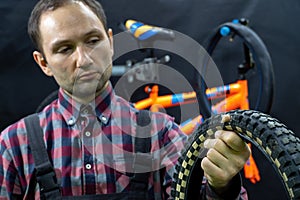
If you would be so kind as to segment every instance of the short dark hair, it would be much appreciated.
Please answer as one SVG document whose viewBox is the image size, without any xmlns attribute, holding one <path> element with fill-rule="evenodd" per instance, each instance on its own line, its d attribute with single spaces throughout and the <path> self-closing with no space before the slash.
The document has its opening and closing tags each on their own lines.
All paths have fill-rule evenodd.
<svg viewBox="0 0 300 200">
<path fill-rule="evenodd" d="M 90 8 L 93 13 L 95 13 L 102 23 L 106 31 L 107 29 L 107 25 L 106 16 L 102 6 L 97 0 L 40 0 L 35 6 L 31 13 L 28 23 L 28 32 L 29 36 L 32 41 L 35 48 L 39 51 L 43 53 L 43 51 L 41 43 L 41 38 L 39 26 L 40 24 L 40 19 L 42 14 L 47 11 L 53 11 L 65 5 L 70 4 L 74 2 L 81 2 L 83 3 Z"/>
</svg>

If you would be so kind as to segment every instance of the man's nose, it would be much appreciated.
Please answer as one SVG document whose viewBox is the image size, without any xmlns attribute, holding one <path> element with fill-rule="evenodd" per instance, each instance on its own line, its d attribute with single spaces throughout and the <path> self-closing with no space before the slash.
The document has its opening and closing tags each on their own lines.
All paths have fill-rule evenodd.
<svg viewBox="0 0 300 200">
<path fill-rule="evenodd" d="M 79 68 L 91 66 L 93 62 L 91 57 L 91 53 L 87 48 L 83 47 L 77 47 L 77 62 L 76 64 L 78 68 L 79 66 Z"/>
</svg>

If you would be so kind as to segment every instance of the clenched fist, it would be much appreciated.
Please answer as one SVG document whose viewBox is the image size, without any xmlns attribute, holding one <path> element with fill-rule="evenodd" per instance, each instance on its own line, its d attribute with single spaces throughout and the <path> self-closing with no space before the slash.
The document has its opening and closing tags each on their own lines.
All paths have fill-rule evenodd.
<svg viewBox="0 0 300 200">
<path fill-rule="evenodd" d="M 207 139 L 204 144 L 204 147 L 208 149 L 207 155 L 202 161 L 201 165 L 204 171 L 204 174 L 207 179 L 209 184 L 217 191 L 222 191 L 227 185 L 230 181 L 243 167 L 250 155 L 250 149 L 246 143 L 234 132 L 230 131 L 222 131 L 224 130 L 215 132 L 215 139 Z"/>
</svg>

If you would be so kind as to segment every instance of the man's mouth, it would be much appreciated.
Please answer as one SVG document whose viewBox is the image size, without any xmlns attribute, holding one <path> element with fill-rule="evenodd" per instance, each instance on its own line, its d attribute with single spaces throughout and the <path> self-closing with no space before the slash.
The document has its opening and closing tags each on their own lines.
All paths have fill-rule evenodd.
<svg viewBox="0 0 300 200">
<path fill-rule="evenodd" d="M 83 81 L 87 81 L 97 79 L 97 78 L 99 75 L 99 73 L 95 72 L 83 72 L 85 73 L 81 73 L 78 77 L 79 80 Z"/>
</svg>

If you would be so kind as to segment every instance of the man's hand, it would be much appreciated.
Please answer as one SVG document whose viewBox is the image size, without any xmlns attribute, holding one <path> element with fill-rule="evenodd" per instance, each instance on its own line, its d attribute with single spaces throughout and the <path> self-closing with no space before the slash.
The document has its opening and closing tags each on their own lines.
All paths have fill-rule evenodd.
<svg viewBox="0 0 300 200">
<path fill-rule="evenodd" d="M 227 185 L 230 181 L 243 167 L 250 155 L 250 149 L 246 143 L 234 132 L 230 131 L 217 131 L 215 134 L 215 139 L 207 139 L 204 144 L 204 147 L 208 149 L 207 155 L 202 161 L 201 165 L 204 171 L 204 174 L 207 179 L 209 184 L 217 191 L 215 192 L 221 191 L 226 188 Z"/>
</svg>

